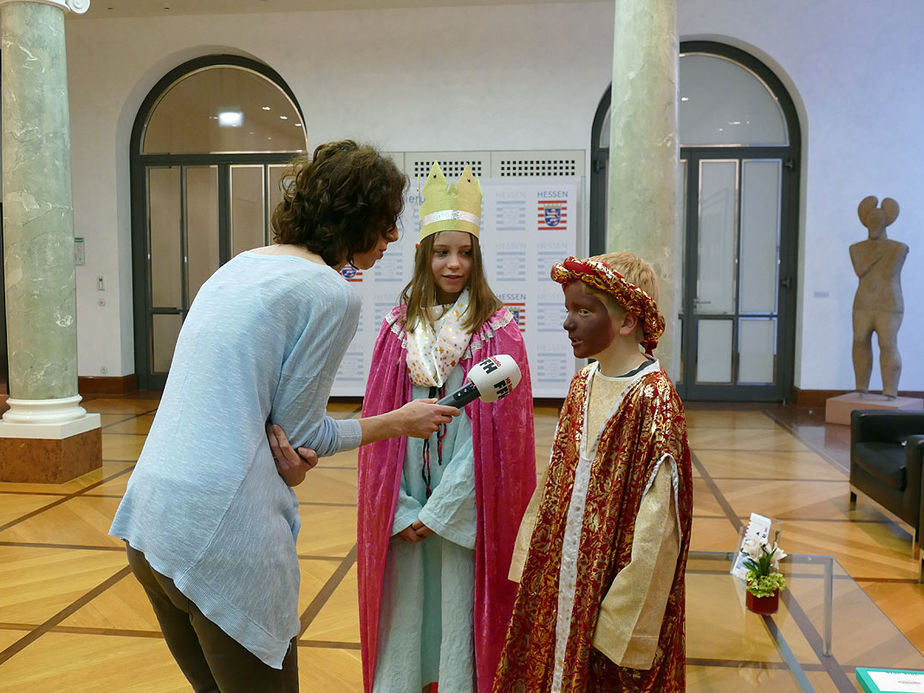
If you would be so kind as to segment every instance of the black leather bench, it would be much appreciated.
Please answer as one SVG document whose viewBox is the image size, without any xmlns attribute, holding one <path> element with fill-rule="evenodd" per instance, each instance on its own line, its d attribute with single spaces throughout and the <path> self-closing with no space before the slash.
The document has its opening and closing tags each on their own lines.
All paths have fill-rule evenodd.
<svg viewBox="0 0 924 693">
<path fill-rule="evenodd" d="M 922 542 L 921 531 L 924 520 L 922 505 L 922 460 L 924 456 L 924 411 L 856 410 L 851 413 L 850 501 L 855 504 L 858 491 L 877 503 L 912 532 L 913 557 L 919 557 Z"/>
</svg>

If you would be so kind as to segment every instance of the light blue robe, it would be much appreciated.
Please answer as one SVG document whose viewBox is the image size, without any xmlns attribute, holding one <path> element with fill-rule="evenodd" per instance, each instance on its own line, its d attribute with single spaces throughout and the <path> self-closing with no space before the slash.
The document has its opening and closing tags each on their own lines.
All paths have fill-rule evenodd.
<svg viewBox="0 0 924 693">
<path fill-rule="evenodd" d="M 408 438 L 400 490 L 386 562 L 379 626 L 379 642 L 374 687 L 375 693 L 414 693 L 430 682 L 438 680 L 440 693 L 459 693 L 475 691 L 473 623 L 476 523 L 472 433 L 470 422 L 464 412 L 450 424 L 443 440 L 443 463 L 438 463 L 436 434 L 430 440 L 431 497 L 427 499 L 426 486 L 421 474 L 423 440 Z M 407 543 L 396 535 L 419 519 L 435 533 L 419 543 Z M 463 371 L 458 366 L 449 373 L 445 389 L 447 395 L 462 385 Z M 414 399 L 429 397 L 429 388 L 414 386 Z"/>
</svg>

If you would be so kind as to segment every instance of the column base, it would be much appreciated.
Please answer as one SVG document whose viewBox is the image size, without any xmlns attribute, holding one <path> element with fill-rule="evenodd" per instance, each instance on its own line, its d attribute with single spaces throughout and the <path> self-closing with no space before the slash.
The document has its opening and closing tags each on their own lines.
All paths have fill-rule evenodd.
<svg viewBox="0 0 924 693">
<path fill-rule="evenodd" d="M 45 437 L 39 437 L 40 431 L 30 431 L 24 434 L 23 428 L 43 429 L 42 425 L 11 425 L 0 422 L 0 482 L 31 483 L 64 483 L 101 467 L 102 461 L 101 431 L 98 414 L 90 414 L 86 417 L 91 420 L 75 427 L 84 431 L 69 435 L 51 432 Z"/>
</svg>

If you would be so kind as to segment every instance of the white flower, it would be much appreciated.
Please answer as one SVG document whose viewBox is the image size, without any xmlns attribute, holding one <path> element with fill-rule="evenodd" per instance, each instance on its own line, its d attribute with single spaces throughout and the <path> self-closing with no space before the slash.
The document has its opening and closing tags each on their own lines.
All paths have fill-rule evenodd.
<svg viewBox="0 0 924 693">
<path fill-rule="evenodd" d="M 772 548 L 767 551 L 772 555 L 773 568 L 779 568 L 779 561 L 787 557 L 789 555 L 783 551 L 778 545 L 775 542 Z"/>
<path fill-rule="evenodd" d="M 760 557 L 762 548 L 765 544 L 765 541 L 757 537 L 752 536 L 746 538 L 742 547 L 742 551 L 748 555 L 751 559 L 757 561 Z"/>
</svg>

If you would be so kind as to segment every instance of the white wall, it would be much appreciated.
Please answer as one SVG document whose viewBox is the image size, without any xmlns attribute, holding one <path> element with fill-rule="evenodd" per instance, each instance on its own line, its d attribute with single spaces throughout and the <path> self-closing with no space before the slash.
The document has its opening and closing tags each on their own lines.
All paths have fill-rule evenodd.
<svg viewBox="0 0 924 693">
<path fill-rule="evenodd" d="M 128 146 L 133 119 L 145 95 L 168 70 L 193 57 L 218 52 L 240 53 L 266 62 L 287 80 L 305 113 L 310 145 L 349 135 L 394 151 L 445 150 L 588 149 L 594 110 L 611 79 L 613 4 L 601 3 L 394 10 L 169 17 L 152 19 L 69 19 L 67 29 L 77 234 L 87 239 L 87 265 L 78 268 L 79 374 L 85 375 L 133 373 Z M 904 271 L 906 312 L 899 343 L 906 360 L 900 388 L 924 391 L 924 363 L 914 360 L 914 347 L 924 336 L 924 307 L 920 298 L 924 251 L 909 232 L 924 227 L 924 206 L 914 186 L 924 178 L 919 120 L 924 104 L 917 78 L 924 65 L 915 48 L 924 27 L 924 13 L 918 0 L 881 0 L 874 7 L 862 0 L 778 0 L 771 5 L 750 0 L 680 0 L 679 27 L 682 38 L 713 38 L 746 48 L 765 60 L 791 89 L 803 117 L 803 214 L 796 386 L 806 389 L 846 389 L 852 387 L 850 308 L 855 285 L 846 247 L 865 236 L 854 210 L 867 194 L 896 197 L 903 209 L 889 235 L 913 246 Z M 95 277 L 106 276 L 105 306 L 99 306 Z"/>
<path fill-rule="evenodd" d="M 79 373 L 98 376 L 102 367 L 113 375 L 134 373 L 132 345 L 128 145 L 133 119 L 145 95 L 169 69 L 194 56 L 217 52 L 233 52 L 253 56 L 277 70 L 292 88 L 305 114 L 310 145 L 350 135 L 389 150 L 587 149 L 594 112 L 609 81 L 612 37 L 598 27 L 611 24 L 612 7 L 600 4 L 358 12 L 279 13 L 110 20 L 74 19 L 67 24 L 77 234 L 87 238 L 87 265 L 78 269 Z M 99 307 L 95 279 L 100 273 L 108 277 L 107 306 Z"/>
</svg>

